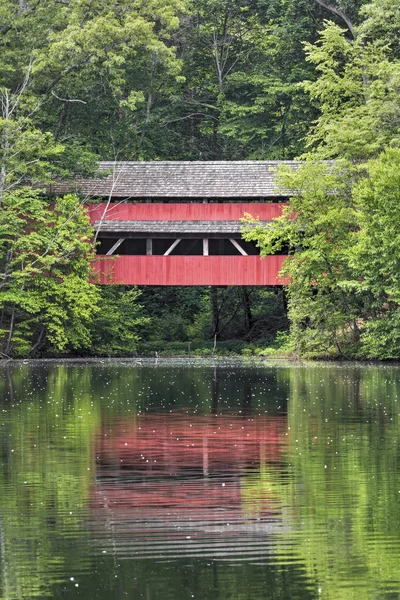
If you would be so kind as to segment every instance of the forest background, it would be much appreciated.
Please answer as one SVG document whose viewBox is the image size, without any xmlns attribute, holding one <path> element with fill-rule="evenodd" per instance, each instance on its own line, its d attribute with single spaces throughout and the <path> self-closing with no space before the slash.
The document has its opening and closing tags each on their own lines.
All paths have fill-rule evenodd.
<svg viewBox="0 0 400 600">
<path fill-rule="evenodd" d="M 270 354 L 277 351 L 317 357 L 323 356 L 391 359 L 400 357 L 400 149 L 400 0 L 233 0 L 125 0 L 114 2 L 79 0 L 0 0 L 0 351 L 4 357 L 75 355 L 106 356 L 188 350 L 199 353 L 217 351 Z M 284 184 L 297 191 L 283 217 L 266 230 L 251 221 L 245 226 L 247 238 L 258 242 L 264 255 L 288 246 L 292 255 L 286 267 L 291 283 L 286 291 L 257 288 L 128 288 L 90 284 L 90 267 L 94 252 L 84 199 L 74 195 L 54 199 L 46 197 L 37 187 L 55 176 L 70 177 L 93 174 L 98 160 L 208 160 L 289 159 L 301 157 L 306 163 L 297 173 L 281 173 Z"/>
</svg>

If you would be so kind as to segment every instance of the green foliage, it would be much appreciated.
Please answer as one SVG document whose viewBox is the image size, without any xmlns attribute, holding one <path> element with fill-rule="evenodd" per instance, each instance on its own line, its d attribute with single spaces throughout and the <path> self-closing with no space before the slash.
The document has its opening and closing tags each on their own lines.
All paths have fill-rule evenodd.
<svg viewBox="0 0 400 600">
<path fill-rule="evenodd" d="M 82 1 L 61 4 L 56 0 L 33 5 L 25 0 L 18 3 L 0 0 L 0 49 L 2 57 L 0 78 L 0 351 L 8 356 L 23 356 L 41 353 L 63 353 L 84 348 L 103 354 L 134 351 L 137 340 L 134 330 L 139 321 L 140 306 L 133 309 L 137 296 L 133 290 L 123 298 L 98 289 L 93 283 L 90 265 L 94 255 L 91 228 L 81 200 L 74 196 L 57 197 L 51 205 L 37 190 L 57 175 L 65 177 L 93 173 L 98 155 L 104 158 L 116 155 L 115 142 L 123 149 L 122 131 L 131 140 L 138 107 L 143 104 L 148 87 L 142 76 L 150 62 L 156 64 L 156 72 L 177 81 L 181 67 L 171 37 L 179 26 L 179 17 L 186 9 L 184 0 L 161 0 L 92 4 Z M 99 343 L 100 329 L 104 330 L 104 341 Z M 129 320 L 128 326 L 123 326 L 123 319 Z M 112 314 L 113 299 L 117 306 Z"/>
<path fill-rule="evenodd" d="M 143 291 L 142 301 L 152 322 L 146 321 L 135 290 L 99 289 L 90 282 L 90 230 L 81 201 L 72 196 L 55 200 L 51 208 L 36 186 L 47 183 L 56 175 L 64 177 L 93 173 L 97 159 L 290 159 L 308 149 L 313 159 L 295 174 L 285 174 L 283 181 L 297 193 L 285 215 L 265 231 L 256 223 L 247 228 L 248 239 L 257 240 L 264 254 L 289 249 L 292 256 L 284 268 L 290 282 L 288 297 L 294 349 L 312 355 L 399 356 L 399 343 L 395 333 L 398 316 L 398 278 L 396 169 L 398 164 L 400 71 L 398 33 L 400 18 L 400 1 L 331 0 L 328 4 L 303 0 L 169 0 L 61 3 L 56 0 L 36 4 L 0 0 L 0 266 L 0 350 L 8 356 L 76 351 L 102 355 L 135 352 L 140 334 L 148 341 L 227 340 L 237 338 L 271 341 L 287 324 L 283 299 L 267 291 L 242 289 Z M 339 157 L 335 167 L 317 161 Z"/>
<path fill-rule="evenodd" d="M 280 176 L 283 184 L 293 190 L 298 190 L 281 217 L 265 228 L 249 216 L 244 226 L 244 235 L 247 240 L 256 240 L 260 246 L 262 255 L 273 253 L 285 246 L 291 248 L 291 255 L 285 263 L 282 274 L 288 278 L 288 301 L 291 326 L 291 341 L 297 353 L 309 356 L 352 356 L 387 359 L 400 357 L 398 328 L 400 303 L 400 266 L 399 235 L 400 228 L 399 193 L 400 151 L 392 148 L 361 167 L 337 160 L 334 164 L 308 161 L 295 172 L 283 172 Z"/>
<path fill-rule="evenodd" d="M 398 114 L 400 106 L 399 102 L 400 64 L 388 50 L 387 46 L 379 39 L 366 43 L 363 37 L 353 42 L 347 39 L 345 30 L 328 21 L 317 44 L 306 44 L 307 60 L 314 65 L 319 75 L 317 80 L 304 82 L 304 87 L 320 110 L 320 115 L 308 137 L 308 146 L 318 158 L 338 158 L 356 160 L 365 160 L 376 156 L 388 146 L 399 144 Z"/>
<path fill-rule="evenodd" d="M 18 98 L 20 108 L 43 133 L 51 133 L 68 147 L 77 144 L 105 157 L 116 154 L 116 141 L 122 150 L 124 130 L 130 136 L 135 135 L 137 107 L 152 90 L 148 75 L 150 64 L 154 63 L 157 74 L 163 77 L 179 78 L 180 65 L 171 37 L 179 25 L 179 16 L 186 11 L 185 0 L 166 0 L 105 3 L 101 1 L 91 5 L 83 0 L 61 5 L 55 0 L 32 7 L 24 0 L 20 0 L 27 10 L 19 10 L 17 4 L 1 0 L 0 15 L 5 15 L 2 20 L 0 44 L 2 55 L 2 65 L 0 69 L 0 87 Z M 103 122 L 103 127 L 99 131 L 98 122 Z"/>
<path fill-rule="evenodd" d="M 345 30 L 331 22 L 327 22 L 316 44 L 306 44 L 307 60 L 315 66 L 318 76 L 316 80 L 303 82 L 304 87 L 320 111 L 320 115 L 308 137 L 309 152 L 304 165 L 297 172 L 281 171 L 281 183 L 295 193 L 283 215 L 266 228 L 248 217 L 244 230 L 245 239 L 258 242 L 263 256 L 289 247 L 291 256 L 285 263 L 283 273 L 288 279 L 288 303 L 291 326 L 291 342 L 296 351 L 306 356 L 351 356 L 386 359 L 400 358 L 400 347 L 398 334 L 400 290 L 399 270 L 400 262 L 399 241 L 400 215 L 398 198 L 400 158 L 398 116 L 400 109 L 398 90 L 399 85 L 400 65 L 393 47 L 400 7 L 394 2 L 383 27 L 384 8 L 375 1 L 364 6 L 361 15 L 368 18 L 358 26 L 358 37 L 351 41 L 347 39 Z M 335 164 L 321 161 L 327 158 L 335 158 Z"/>
<path fill-rule="evenodd" d="M 90 262 L 94 255 L 89 220 L 79 199 L 71 194 L 57 199 L 52 206 L 39 192 L 28 189 L 22 189 L 4 196 L 0 214 L 0 305 L 2 329 L 2 351 L 7 355 L 25 355 L 47 344 L 54 350 L 76 349 L 91 344 L 88 325 L 97 309 L 98 295 L 96 286 L 89 282 L 90 274 Z"/>
<path fill-rule="evenodd" d="M 276 337 L 266 346 L 259 345 L 255 347 L 253 352 L 256 356 L 267 357 L 289 357 L 297 354 L 294 345 L 292 336 L 289 331 L 278 331 Z"/>
<path fill-rule="evenodd" d="M 399 0 L 380 0 L 380 2 L 373 1 L 364 5 L 360 11 L 363 19 L 358 29 L 359 36 L 368 41 L 378 40 L 380 44 L 388 49 L 391 57 L 397 59 L 400 57 L 398 40 L 398 36 L 400 28 L 400 4 Z"/>
<path fill-rule="evenodd" d="M 328 353 L 341 354 L 345 352 L 344 348 L 358 338 L 357 310 L 359 302 L 342 288 L 341 282 L 353 276 L 347 261 L 347 252 L 352 234 L 356 227 L 355 209 L 348 195 L 350 173 L 345 164 L 338 162 L 332 165 L 310 161 L 296 171 L 288 171 L 282 175 L 282 183 L 289 188 L 300 192 L 293 198 L 281 217 L 265 228 L 249 217 L 243 231 L 245 239 L 257 241 L 261 248 L 261 256 L 279 251 L 285 246 L 290 248 L 292 255 L 285 263 L 283 274 L 289 278 L 288 297 L 292 336 L 295 348 L 300 354 L 309 353 L 324 354 Z"/>
<path fill-rule="evenodd" d="M 185 80 L 173 97 L 172 109 L 174 113 L 165 120 L 168 131 L 174 130 L 174 141 L 180 139 L 183 152 L 178 156 L 174 150 L 174 158 L 220 159 L 257 158 L 286 158 L 300 152 L 303 147 L 302 139 L 315 114 L 298 82 L 311 75 L 311 70 L 305 62 L 301 41 L 315 39 L 316 24 L 306 7 L 307 3 L 272 1 L 256 3 L 243 0 L 239 2 L 230 0 L 202 0 L 191 3 L 191 11 L 186 28 L 181 30 L 183 55 L 183 72 Z"/>
<path fill-rule="evenodd" d="M 99 288 L 99 309 L 94 318 L 91 325 L 91 341 L 90 354 L 97 356 L 132 356 L 137 350 L 137 346 L 140 339 L 139 331 L 150 321 L 143 314 L 143 306 L 137 302 L 141 294 L 136 288 L 126 289 L 112 285 L 107 285 Z"/>
<path fill-rule="evenodd" d="M 259 340 L 253 344 L 246 341 L 237 339 L 219 341 L 214 348 L 214 342 L 210 340 L 203 341 L 199 340 L 191 342 L 177 341 L 168 341 L 160 339 L 149 342 L 147 341 L 140 341 L 138 345 L 138 353 L 140 356 L 153 357 L 157 356 L 162 357 L 176 356 L 183 357 L 228 356 L 264 356 L 262 349 L 268 340 Z"/>
<path fill-rule="evenodd" d="M 400 150 L 392 149 L 386 151 L 377 159 L 366 164 L 367 176 L 354 187 L 353 196 L 357 211 L 358 228 L 354 236 L 354 244 L 348 255 L 349 263 L 357 274 L 357 278 L 348 285 L 356 294 L 365 298 L 368 310 L 363 340 L 363 351 L 368 357 L 396 358 L 400 357 L 400 336 L 399 332 L 400 312 L 400 227 L 399 193 L 400 185 Z"/>
<path fill-rule="evenodd" d="M 247 342 L 261 339 L 265 340 L 272 339 L 278 330 L 287 328 L 287 321 L 282 294 L 267 289 L 240 287 L 215 288 L 213 292 L 208 288 L 200 287 L 173 287 L 169 288 L 155 287 L 144 287 L 142 291 L 141 301 L 150 320 L 141 330 L 145 342 L 155 341 L 155 351 L 160 349 L 162 343 L 178 341 L 196 343 L 207 342 L 217 336 L 218 343 L 226 340 L 243 339 Z M 212 301 L 212 294 L 214 299 L 214 308 Z"/>
</svg>

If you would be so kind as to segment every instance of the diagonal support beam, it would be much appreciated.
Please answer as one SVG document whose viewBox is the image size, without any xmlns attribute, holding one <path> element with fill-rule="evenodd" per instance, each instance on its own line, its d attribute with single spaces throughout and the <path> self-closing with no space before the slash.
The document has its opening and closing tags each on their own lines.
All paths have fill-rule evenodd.
<svg viewBox="0 0 400 600">
<path fill-rule="evenodd" d="M 183 238 L 177 238 L 173 243 L 167 250 L 164 254 L 164 256 L 168 256 L 174 249 L 179 243 L 182 239 Z"/>
<path fill-rule="evenodd" d="M 120 238 L 111 248 L 106 254 L 107 255 L 112 255 L 115 251 L 125 240 L 125 238 Z"/>
<path fill-rule="evenodd" d="M 230 241 L 237 250 L 244 256 L 248 256 L 248 255 L 245 250 L 241 247 L 237 241 L 231 238 L 229 238 Z"/>
</svg>

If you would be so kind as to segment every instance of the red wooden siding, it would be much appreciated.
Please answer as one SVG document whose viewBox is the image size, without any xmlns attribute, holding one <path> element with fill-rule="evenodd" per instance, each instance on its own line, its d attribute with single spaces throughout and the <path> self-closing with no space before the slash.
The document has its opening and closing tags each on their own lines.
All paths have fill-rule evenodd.
<svg viewBox="0 0 400 600">
<path fill-rule="evenodd" d="M 196 286 L 209 285 L 213 286 L 238 285 L 260 286 L 271 285 L 282 285 L 283 281 L 278 275 L 286 256 L 269 256 L 263 259 L 257 256 L 118 256 L 114 258 L 99 257 L 95 264 L 95 270 L 99 273 L 100 284 L 155 285 L 179 285 Z"/>
<path fill-rule="evenodd" d="M 89 214 L 92 223 L 101 219 L 110 220 L 158 220 L 162 221 L 203 220 L 228 220 L 239 221 L 246 212 L 265 221 L 281 216 L 284 203 L 234 203 L 216 204 L 172 203 L 165 204 L 159 203 L 150 204 L 146 203 L 111 203 L 103 217 L 107 205 L 103 203 L 89 208 Z"/>
</svg>

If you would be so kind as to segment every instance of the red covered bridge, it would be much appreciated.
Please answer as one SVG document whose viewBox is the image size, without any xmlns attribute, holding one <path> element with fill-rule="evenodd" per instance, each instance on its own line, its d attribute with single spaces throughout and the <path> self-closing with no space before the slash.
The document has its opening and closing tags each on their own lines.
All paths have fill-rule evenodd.
<svg viewBox="0 0 400 600">
<path fill-rule="evenodd" d="M 90 208 L 90 217 L 95 230 L 99 257 L 96 266 L 102 284 L 113 283 L 145 285 L 283 285 L 279 275 L 285 256 L 270 256 L 260 261 L 257 245 L 241 239 L 241 218 L 248 213 L 266 223 L 279 216 L 289 192 L 278 187 L 275 182 L 276 170 L 281 163 L 296 169 L 298 162 L 267 161 L 161 162 L 101 162 L 100 169 L 106 175 L 102 178 L 79 180 L 74 183 L 79 191 L 102 202 Z M 66 184 L 56 184 L 52 191 L 59 193 L 67 190 Z"/>
</svg>

